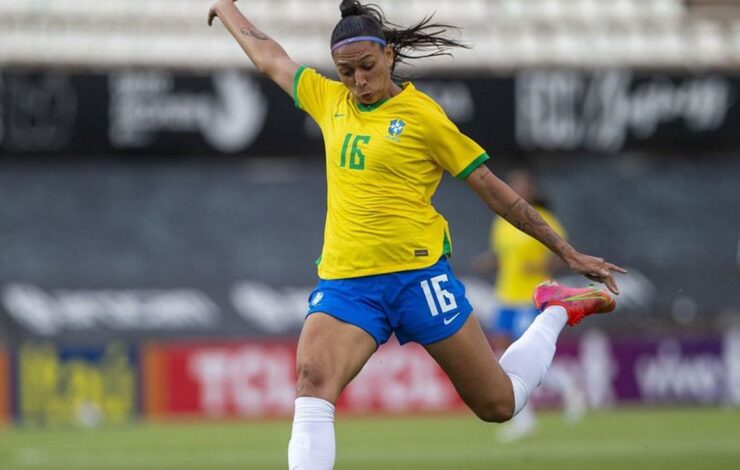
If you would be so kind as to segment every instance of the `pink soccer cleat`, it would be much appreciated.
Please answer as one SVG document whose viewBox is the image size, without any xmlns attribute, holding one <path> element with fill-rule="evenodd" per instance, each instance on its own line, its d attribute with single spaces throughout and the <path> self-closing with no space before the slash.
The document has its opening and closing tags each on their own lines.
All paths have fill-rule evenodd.
<svg viewBox="0 0 740 470">
<path fill-rule="evenodd" d="M 541 311 L 550 306 L 555 305 L 562 306 L 568 313 L 568 325 L 573 326 L 577 324 L 588 315 L 613 312 L 617 304 L 608 292 L 594 287 L 584 288 L 571 288 L 559 285 L 556 281 L 545 281 L 536 287 L 533 294 L 534 303 L 537 309 Z"/>
</svg>

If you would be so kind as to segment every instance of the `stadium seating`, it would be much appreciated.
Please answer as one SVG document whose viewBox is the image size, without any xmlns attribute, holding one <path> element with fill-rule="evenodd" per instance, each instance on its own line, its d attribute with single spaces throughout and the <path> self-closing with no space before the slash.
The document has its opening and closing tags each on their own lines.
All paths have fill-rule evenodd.
<svg viewBox="0 0 740 470">
<path fill-rule="evenodd" d="M 461 38 L 475 47 L 471 51 L 459 51 L 453 64 L 446 59 L 429 61 L 424 67 L 456 66 L 472 69 L 509 69 L 536 65 L 666 67 L 723 67 L 740 65 L 740 6 L 731 0 L 418 0 L 393 1 L 379 1 L 392 21 L 405 25 L 436 11 L 436 20 L 461 26 Z M 250 67 L 243 54 L 221 27 L 206 28 L 206 15 L 211 2 L 205 0 L 0 0 L 0 66 L 49 64 L 61 66 L 158 66 L 183 68 Z M 278 39 L 296 60 L 318 66 L 330 66 L 327 48 L 329 32 L 338 19 L 338 0 L 251 0 L 240 4 L 241 9 L 262 29 Z"/>
</svg>

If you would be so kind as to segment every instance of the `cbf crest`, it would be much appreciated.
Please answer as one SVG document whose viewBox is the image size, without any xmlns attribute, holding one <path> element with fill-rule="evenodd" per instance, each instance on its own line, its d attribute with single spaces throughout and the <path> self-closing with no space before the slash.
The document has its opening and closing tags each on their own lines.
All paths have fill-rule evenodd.
<svg viewBox="0 0 740 470">
<path fill-rule="evenodd" d="M 406 124 L 403 120 L 399 119 L 394 119 L 390 121 L 388 129 L 388 134 L 385 138 L 391 140 L 398 142 Z"/>
<path fill-rule="evenodd" d="M 324 296 L 323 292 L 316 292 L 311 299 L 309 303 L 310 307 L 314 307 L 321 303 L 322 299 L 323 300 Z"/>
</svg>

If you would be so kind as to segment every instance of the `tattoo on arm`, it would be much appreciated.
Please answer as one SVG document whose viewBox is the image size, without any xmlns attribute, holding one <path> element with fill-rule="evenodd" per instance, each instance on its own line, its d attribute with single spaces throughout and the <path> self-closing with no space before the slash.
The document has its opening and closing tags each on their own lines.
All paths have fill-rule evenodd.
<svg viewBox="0 0 740 470">
<path fill-rule="evenodd" d="M 521 197 L 517 197 L 515 200 L 507 205 L 502 212 L 498 212 L 494 204 L 489 202 L 489 206 L 503 218 L 520 230 L 538 240 L 557 254 L 562 257 L 563 255 L 562 251 L 569 246 L 547 223 L 538 212 Z M 487 191 L 487 201 L 494 201 L 498 198 L 495 188 L 485 180 L 489 178 L 495 176 L 484 166 L 478 177 L 483 184 Z"/>
<path fill-rule="evenodd" d="M 269 37 L 260 31 L 255 28 L 244 28 L 244 27 L 240 29 L 240 33 L 245 36 L 248 36 L 261 41 L 265 41 L 270 39 Z"/>
<path fill-rule="evenodd" d="M 547 246 L 553 248 L 561 238 L 548 226 L 548 224 L 534 208 L 525 202 L 521 197 L 512 202 L 507 208 L 503 215 L 504 218 L 509 221 L 520 230 L 536 238 Z"/>
<path fill-rule="evenodd" d="M 517 206 L 524 202 L 522 198 L 520 197 L 515 200 L 515 201 L 508 205 L 508 206 L 502 216 L 504 219 L 509 220 L 509 216 Z"/>
</svg>

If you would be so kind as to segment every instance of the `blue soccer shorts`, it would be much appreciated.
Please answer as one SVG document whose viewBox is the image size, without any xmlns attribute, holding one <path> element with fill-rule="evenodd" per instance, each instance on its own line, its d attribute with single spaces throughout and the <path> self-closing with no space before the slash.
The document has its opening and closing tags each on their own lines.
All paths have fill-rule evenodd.
<svg viewBox="0 0 740 470">
<path fill-rule="evenodd" d="M 533 304 L 527 305 L 502 305 L 496 308 L 491 319 L 491 326 L 490 331 L 499 335 L 504 335 L 508 337 L 513 341 L 517 340 L 522 335 L 535 319 L 539 312 Z"/>
<path fill-rule="evenodd" d="M 442 340 L 457 332 L 463 325 L 472 311 L 472 307 L 466 297 L 464 286 L 454 275 L 446 257 L 442 257 L 436 264 L 427 268 L 386 274 L 334 280 L 320 280 L 316 288 L 309 297 L 309 315 L 319 311 L 363 329 L 373 337 L 378 345 L 385 343 L 394 332 L 400 344 L 414 342 L 424 345 Z"/>
</svg>

